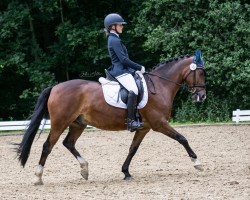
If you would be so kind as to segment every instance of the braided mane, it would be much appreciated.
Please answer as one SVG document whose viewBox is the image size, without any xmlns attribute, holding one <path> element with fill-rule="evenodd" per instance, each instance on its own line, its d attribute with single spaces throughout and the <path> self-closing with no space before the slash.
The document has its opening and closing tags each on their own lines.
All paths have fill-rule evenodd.
<svg viewBox="0 0 250 200">
<path fill-rule="evenodd" d="M 170 59 L 160 63 L 153 67 L 152 70 L 153 70 L 159 67 L 160 66 L 164 65 L 165 63 L 166 65 L 166 67 L 171 65 L 171 66 L 175 63 L 185 58 L 188 58 L 192 56 L 193 55 L 187 54 L 185 55 L 181 55 L 177 57 L 173 58 Z"/>
</svg>

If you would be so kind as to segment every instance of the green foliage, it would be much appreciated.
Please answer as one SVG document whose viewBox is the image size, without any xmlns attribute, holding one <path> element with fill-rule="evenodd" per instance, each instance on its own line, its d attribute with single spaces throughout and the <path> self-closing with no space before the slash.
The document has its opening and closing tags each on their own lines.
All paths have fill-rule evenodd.
<svg viewBox="0 0 250 200">
<path fill-rule="evenodd" d="M 191 100 L 190 98 L 186 101 L 181 101 L 181 106 L 177 108 L 176 113 L 174 119 L 174 121 L 179 122 L 217 122 L 229 121 L 231 120 L 230 115 L 232 111 L 229 109 L 228 104 L 229 103 L 227 100 L 223 100 L 222 102 L 215 98 L 215 97 L 212 93 L 208 95 L 208 99 L 203 103 L 198 103 L 194 104 Z"/>
<path fill-rule="evenodd" d="M 17 2 L 13 2 L 8 5 L 8 11 L 1 13 L 0 18 L 0 24 L 2 24 L 0 31 L 0 59 L 1 67 L 0 72 L 6 67 L 18 66 L 18 72 L 22 73 L 20 69 L 26 66 L 28 64 L 24 61 L 25 59 L 25 52 L 24 48 L 28 43 L 28 39 L 26 38 L 26 34 L 27 33 L 18 31 L 23 28 L 23 24 L 28 15 L 28 10 L 26 7 L 17 5 Z"/>
</svg>

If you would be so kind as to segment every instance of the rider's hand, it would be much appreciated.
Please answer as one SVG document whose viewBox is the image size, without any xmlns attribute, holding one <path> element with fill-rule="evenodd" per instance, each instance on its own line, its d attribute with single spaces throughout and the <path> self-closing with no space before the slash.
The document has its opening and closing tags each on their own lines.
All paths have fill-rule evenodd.
<svg viewBox="0 0 250 200">
<path fill-rule="evenodd" d="M 143 66 L 141 66 L 141 71 L 140 71 L 142 74 L 145 73 L 145 67 Z"/>
</svg>

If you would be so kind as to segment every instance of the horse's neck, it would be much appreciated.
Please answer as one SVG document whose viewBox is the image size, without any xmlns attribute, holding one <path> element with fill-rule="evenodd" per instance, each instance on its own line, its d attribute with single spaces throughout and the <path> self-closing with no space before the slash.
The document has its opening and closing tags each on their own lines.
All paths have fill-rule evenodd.
<svg viewBox="0 0 250 200">
<path fill-rule="evenodd" d="M 180 84 L 182 84 L 184 80 L 185 76 L 187 70 L 186 69 L 187 63 L 183 60 L 176 63 L 172 66 L 166 66 L 166 68 L 165 69 L 163 65 L 161 68 L 155 70 L 153 73 L 155 73 L 161 77 L 157 82 L 156 80 L 156 86 L 160 88 L 162 94 L 164 94 L 167 96 L 171 95 L 170 96 L 171 99 L 174 99 L 180 87 Z"/>
<path fill-rule="evenodd" d="M 181 84 L 181 83 L 183 79 L 183 73 L 182 75 L 183 67 L 181 64 L 181 63 L 177 63 L 172 66 L 167 66 L 165 67 L 163 66 L 157 70 L 155 70 L 155 74 L 156 73 L 160 76 L 166 79 L 170 80 L 172 80 L 167 82 L 171 82 L 171 81 L 175 83 Z"/>
</svg>

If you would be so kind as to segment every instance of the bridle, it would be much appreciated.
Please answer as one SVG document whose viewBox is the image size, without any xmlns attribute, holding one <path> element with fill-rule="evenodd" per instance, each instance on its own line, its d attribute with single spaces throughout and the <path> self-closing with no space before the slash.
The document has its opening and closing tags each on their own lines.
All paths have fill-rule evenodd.
<svg viewBox="0 0 250 200">
<path fill-rule="evenodd" d="M 148 75 L 148 81 L 150 81 L 153 86 L 154 90 L 155 91 L 151 91 L 150 89 L 151 94 L 155 95 L 156 93 L 156 89 L 154 84 L 150 76 L 155 76 L 159 78 L 167 81 L 184 88 L 185 89 L 186 89 L 193 94 L 200 91 L 196 88 L 206 88 L 206 84 L 196 84 L 196 73 L 197 69 L 202 69 L 204 72 L 205 74 L 205 70 L 203 66 L 197 66 L 197 68 L 193 70 L 190 69 L 190 71 L 186 76 L 184 79 L 184 82 L 186 82 L 186 80 L 189 76 L 189 75 L 193 73 L 193 84 L 190 86 L 185 83 L 183 84 L 178 83 L 170 79 L 153 73 L 149 72 L 146 72 L 143 74 Z"/>
<path fill-rule="evenodd" d="M 187 88 L 192 94 L 196 92 L 197 92 L 201 91 L 196 89 L 199 88 L 206 88 L 206 84 L 196 84 L 196 75 L 197 69 L 200 69 L 204 71 L 204 75 L 205 74 L 205 70 L 203 66 L 196 66 L 198 67 L 194 70 L 190 70 L 190 71 L 185 78 L 184 81 L 185 82 L 189 75 L 193 73 L 193 84 L 190 86 L 189 86 L 185 84 L 185 88 Z"/>
</svg>

